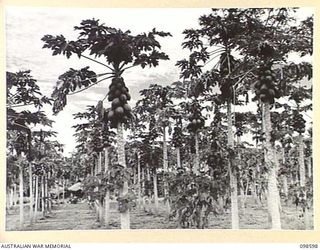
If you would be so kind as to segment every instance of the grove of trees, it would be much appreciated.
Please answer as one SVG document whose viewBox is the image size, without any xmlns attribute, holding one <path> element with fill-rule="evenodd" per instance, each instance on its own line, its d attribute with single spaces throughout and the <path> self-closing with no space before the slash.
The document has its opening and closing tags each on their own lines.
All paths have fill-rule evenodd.
<svg viewBox="0 0 320 250">
<path fill-rule="evenodd" d="M 140 90 L 140 96 L 132 97 L 126 83 L 135 70 L 129 70 L 138 66 L 145 70 L 157 66 L 170 57 L 162 48 L 160 42 L 166 39 L 173 39 L 170 33 L 154 29 L 148 32 L 137 34 L 110 27 L 95 19 L 86 19 L 73 28 L 78 35 L 77 39 L 70 40 L 62 35 L 43 34 L 43 48 L 52 51 L 53 56 L 74 57 L 103 66 L 104 72 L 96 72 L 88 67 L 61 72 L 50 98 L 42 95 L 39 87 L 29 71 L 7 72 L 7 209 L 19 204 L 21 230 L 25 225 L 23 197 L 29 197 L 30 224 L 35 223 L 39 217 L 44 218 L 51 212 L 53 204 L 51 190 L 58 189 L 58 200 L 65 200 L 64 193 L 67 187 L 81 179 L 86 198 L 96 212 L 98 220 L 105 229 L 110 227 L 111 202 L 117 202 L 121 229 L 131 229 L 132 211 L 162 215 L 164 220 L 177 222 L 177 228 L 210 228 L 210 222 L 223 214 L 228 214 L 232 230 L 241 228 L 240 218 L 245 215 L 250 200 L 261 209 L 265 208 L 268 224 L 262 227 L 276 230 L 283 229 L 282 218 L 288 206 L 295 206 L 302 210 L 305 230 L 312 228 L 313 204 L 312 122 L 310 115 L 312 108 L 312 88 L 313 16 L 298 21 L 295 8 L 231 8 L 227 9 L 212 9 L 210 13 L 199 17 L 198 28 L 185 28 L 181 49 L 188 51 L 188 57 L 175 62 L 180 71 L 180 79 L 164 84 L 148 81 L 149 87 Z M 76 123 L 74 127 L 77 145 L 70 157 L 64 157 L 62 144 L 55 140 L 56 132 L 51 130 L 52 122 L 42 110 L 44 105 L 51 105 L 55 116 L 68 105 L 68 96 L 85 91 L 98 84 L 106 87 L 104 98 L 96 101 L 96 105 L 88 105 L 87 109 L 72 115 Z"/>
</svg>

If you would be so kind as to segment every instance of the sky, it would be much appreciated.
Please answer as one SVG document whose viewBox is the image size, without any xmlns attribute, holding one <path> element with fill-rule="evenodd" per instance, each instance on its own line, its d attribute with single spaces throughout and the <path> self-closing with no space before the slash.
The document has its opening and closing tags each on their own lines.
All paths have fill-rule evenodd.
<svg viewBox="0 0 320 250">
<path fill-rule="evenodd" d="M 170 32 L 173 36 L 159 39 L 163 51 L 169 55 L 170 61 L 160 61 L 160 65 L 155 68 L 141 69 L 136 67 L 127 71 L 123 76 L 132 96 L 130 103 L 133 107 L 139 96 L 139 91 L 147 87 L 152 83 L 167 85 L 179 79 L 179 69 L 175 66 L 176 62 L 188 56 L 189 52 L 180 48 L 184 37 L 182 33 L 184 29 L 197 27 L 199 17 L 210 12 L 210 9 L 190 8 L 157 9 L 107 8 L 94 9 L 90 8 L 44 8 L 8 7 L 6 11 L 6 63 L 7 71 L 14 72 L 22 70 L 31 70 L 31 74 L 37 81 L 44 95 L 50 96 L 59 76 L 70 68 L 78 69 L 88 66 L 97 73 L 105 72 L 103 67 L 93 63 L 83 58 L 72 57 L 68 59 L 61 55 L 52 57 L 52 52 L 47 49 L 42 49 L 43 43 L 41 39 L 45 34 L 58 35 L 62 34 L 69 40 L 76 39 L 78 33 L 74 31 L 73 27 L 80 24 L 81 20 L 95 18 L 109 26 L 126 30 L 131 30 L 132 34 L 137 34 L 149 31 L 154 28 L 160 31 Z M 65 144 L 65 153 L 67 154 L 73 150 L 75 145 L 75 140 L 73 136 L 74 131 L 71 127 L 77 122 L 73 120 L 72 114 L 85 111 L 87 105 L 94 105 L 106 95 L 110 81 L 106 81 L 83 92 L 69 97 L 67 106 L 57 116 L 52 116 L 51 107 L 44 107 L 49 117 L 56 122 L 51 129 L 58 132 L 57 139 L 60 143 Z M 302 18 L 313 13 L 315 9 L 309 8 L 301 8 L 297 15 Z M 111 105 L 106 101 L 105 106 Z"/>
</svg>

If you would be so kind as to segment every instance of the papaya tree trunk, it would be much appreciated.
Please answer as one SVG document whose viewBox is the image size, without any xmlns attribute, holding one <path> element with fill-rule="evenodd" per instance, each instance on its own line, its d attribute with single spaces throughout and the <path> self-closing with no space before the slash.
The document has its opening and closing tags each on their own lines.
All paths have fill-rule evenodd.
<svg viewBox="0 0 320 250">
<path fill-rule="evenodd" d="M 138 151 L 137 156 L 137 176 L 138 192 L 138 208 L 140 211 L 141 207 L 141 172 L 140 159 L 140 155 Z"/>
<path fill-rule="evenodd" d="M 278 173 L 280 167 L 278 154 L 276 150 L 274 150 L 274 160 L 276 169 L 276 173 Z M 280 192 L 278 189 L 278 201 L 280 212 L 282 212 L 282 209 L 280 196 Z"/>
<path fill-rule="evenodd" d="M 14 183 L 14 187 L 13 188 L 14 192 L 12 193 L 14 193 L 13 196 L 13 205 L 17 205 L 17 199 L 18 201 L 17 194 L 17 185 L 18 184 Z"/>
<path fill-rule="evenodd" d="M 312 158 L 310 157 L 308 157 L 307 166 L 307 168 L 308 172 L 307 170 L 308 176 L 308 178 L 311 178 L 312 176 Z"/>
<path fill-rule="evenodd" d="M 39 179 L 38 175 L 36 175 L 35 180 L 35 209 L 34 218 L 34 222 L 36 222 L 37 218 L 38 209 L 39 199 L 39 186 L 38 188 L 39 183 Z"/>
<path fill-rule="evenodd" d="M 120 165 L 124 166 L 124 168 L 126 168 L 125 153 L 125 143 L 123 133 L 123 125 L 122 123 L 118 123 L 117 130 L 117 143 L 118 147 L 117 151 L 118 155 L 118 161 Z M 121 229 L 130 229 L 130 213 L 128 208 L 125 212 L 121 213 L 120 212 L 121 222 Z M 122 192 L 122 196 L 123 196 L 127 195 L 128 191 L 128 183 L 126 180 L 123 185 Z"/>
<path fill-rule="evenodd" d="M 110 196 L 109 189 L 107 189 L 105 194 L 104 205 L 104 225 L 107 227 L 109 227 L 110 211 Z M 109 166 L 109 157 L 108 148 L 106 148 L 104 149 L 105 155 L 104 170 L 106 175 L 108 174 Z"/>
<path fill-rule="evenodd" d="M 195 150 L 196 154 L 195 155 L 195 159 L 194 172 L 197 176 L 199 174 L 200 168 L 200 164 L 199 147 L 199 136 L 198 132 L 195 132 L 194 136 L 195 140 Z"/>
<path fill-rule="evenodd" d="M 163 126 L 163 165 L 164 173 L 166 174 L 168 171 L 168 154 L 167 150 L 166 133 L 166 126 Z M 166 209 L 167 214 L 170 214 L 170 210 L 169 195 L 169 191 L 168 184 L 165 178 L 164 181 L 164 197 Z"/>
<path fill-rule="evenodd" d="M 283 190 L 286 200 L 288 197 L 288 186 L 287 177 L 285 173 L 282 177 L 283 183 Z"/>
<path fill-rule="evenodd" d="M 157 178 L 156 168 L 155 170 L 154 168 L 153 175 L 153 179 L 154 195 L 155 209 L 155 213 L 158 213 L 159 209 L 158 194 Z"/>
<path fill-rule="evenodd" d="M 99 152 L 99 156 L 98 167 L 98 173 L 101 173 L 102 171 L 102 152 Z"/>
<path fill-rule="evenodd" d="M 20 162 L 19 167 L 19 207 L 20 217 L 19 215 L 20 221 L 19 219 L 20 225 L 20 229 L 23 229 L 24 223 L 24 213 L 23 196 L 23 167 L 22 162 Z"/>
<path fill-rule="evenodd" d="M 49 212 L 50 214 L 51 210 L 51 203 L 49 191 L 49 184 L 48 184 L 50 177 L 50 172 L 46 175 L 45 179 L 46 178 L 45 184 L 46 198 L 46 202 L 47 200 L 46 204 L 47 212 Z"/>
<path fill-rule="evenodd" d="M 300 185 L 302 187 L 304 187 L 306 183 L 305 163 L 304 162 L 304 147 L 303 136 L 300 134 L 298 138 L 298 153 L 299 157 L 298 159 L 299 163 L 299 167 Z"/>
<path fill-rule="evenodd" d="M 13 193 L 14 195 L 13 188 L 14 187 L 10 187 L 9 194 L 9 207 L 12 207 L 13 205 L 13 198 L 14 197 Z"/>
<path fill-rule="evenodd" d="M 63 199 L 63 203 L 65 203 L 65 179 L 63 176 L 62 180 L 62 184 L 63 188 L 62 186 L 63 190 L 63 194 L 62 199 Z"/>
<path fill-rule="evenodd" d="M 44 175 L 42 175 L 41 180 L 41 211 L 44 218 L 45 216 L 45 197 L 44 182 Z"/>
<path fill-rule="evenodd" d="M 263 106 L 263 120 L 265 131 L 266 140 L 265 143 L 266 153 L 265 157 L 266 161 L 266 164 L 268 168 L 268 186 L 267 184 L 268 190 L 268 194 L 267 198 L 268 202 L 268 210 L 271 221 L 271 229 L 281 230 L 281 225 L 279 205 L 279 193 L 277 185 L 277 177 L 276 166 L 274 156 L 274 151 L 271 142 L 271 130 L 272 130 L 270 114 L 270 103 L 265 103 L 261 106 Z"/>
<path fill-rule="evenodd" d="M 32 169 L 32 165 L 33 164 L 29 163 L 29 187 L 30 193 L 29 191 L 30 207 L 29 215 L 30 217 L 30 224 L 34 223 L 33 222 L 33 207 L 34 203 L 33 192 L 33 178 Z"/>
<path fill-rule="evenodd" d="M 181 156 L 180 147 L 178 147 L 176 148 L 177 162 L 177 168 L 180 169 L 181 167 Z"/>
<path fill-rule="evenodd" d="M 298 138 L 298 151 L 299 159 L 298 157 L 299 165 L 299 173 L 300 179 L 299 179 L 301 188 L 302 187 L 305 187 L 306 183 L 305 161 L 304 156 L 304 148 L 303 135 L 300 134 Z M 310 228 L 309 217 L 308 205 L 304 207 L 304 212 L 305 228 L 306 230 Z M 304 188 L 303 192 L 304 198 L 307 204 L 307 199 L 306 190 Z"/>
<path fill-rule="evenodd" d="M 237 180 L 235 171 L 233 169 L 232 163 L 233 159 L 230 159 L 235 156 L 231 156 L 229 160 L 228 165 L 228 169 L 230 181 L 231 202 L 231 215 L 232 229 L 239 229 L 239 218 L 238 205 L 237 184 Z M 228 129 L 228 138 L 227 138 L 228 145 L 232 150 L 234 147 L 234 143 L 232 125 L 231 101 L 228 101 L 227 105 L 227 109 Z"/>
</svg>

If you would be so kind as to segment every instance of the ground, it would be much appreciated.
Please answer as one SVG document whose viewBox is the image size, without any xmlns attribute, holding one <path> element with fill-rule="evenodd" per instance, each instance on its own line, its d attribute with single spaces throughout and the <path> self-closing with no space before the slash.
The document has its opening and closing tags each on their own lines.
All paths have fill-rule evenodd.
<svg viewBox="0 0 320 250">
<path fill-rule="evenodd" d="M 25 221 L 24 230 L 90 230 L 95 229 L 99 230 L 108 229 L 97 221 L 97 217 L 94 210 L 86 202 L 74 204 L 66 203 L 53 206 L 52 211 L 44 217 L 39 212 L 37 222 L 32 225 L 29 222 L 29 213 L 28 206 L 25 206 Z M 135 209 L 130 213 L 131 223 L 131 229 L 173 229 L 177 228 L 177 222 L 168 219 L 164 212 L 164 208 L 161 203 L 158 213 L 155 214 L 154 207 L 150 206 L 147 211 Z M 266 204 L 256 204 L 252 199 L 248 199 L 245 209 L 239 209 L 240 225 L 240 229 L 267 229 L 268 225 L 268 220 Z M 297 208 L 291 204 L 283 204 L 281 216 L 282 229 L 289 230 L 305 230 L 304 218 L 301 209 Z M 210 216 L 209 221 L 209 229 L 231 229 L 231 223 L 229 211 L 217 216 Z M 15 209 L 10 209 L 6 217 L 6 230 L 10 231 L 21 230 L 18 228 L 19 222 L 19 210 L 17 206 Z M 109 229 L 120 229 L 120 215 L 116 209 L 116 204 L 113 204 L 110 219 Z M 311 230 L 313 227 L 313 214 L 310 210 L 310 220 Z"/>
</svg>

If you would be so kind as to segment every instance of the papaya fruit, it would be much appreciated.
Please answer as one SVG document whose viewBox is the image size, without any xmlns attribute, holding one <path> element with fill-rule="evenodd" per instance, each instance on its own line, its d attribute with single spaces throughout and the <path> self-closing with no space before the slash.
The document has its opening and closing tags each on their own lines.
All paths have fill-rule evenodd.
<svg viewBox="0 0 320 250">
<path fill-rule="evenodd" d="M 125 103 L 128 99 L 126 94 L 121 94 L 119 98 L 122 103 Z"/>
<path fill-rule="evenodd" d="M 114 111 L 117 116 L 122 116 L 124 114 L 124 110 L 123 107 L 120 106 L 116 108 L 115 111 Z"/>
<path fill-rule="evenodd" d="M 113 94 L 109 92 L 108 95 L 108 101 L 110 102 L 115 98 Z"/>
<path fill-rule="evenodd" d="M 259 96 L 262 101 L 265 102 L 267 101 L 267 95 L 262 93 L 263 94 L 259 94 L 261 95 Z"/>
<path fill-rule="evenodd" d="M 259 89 L 261 88 L 262 83 L 259 81 L 258 81 L 254 84 L 254 88 Z"/>
<path fill-rule="evenodd" d="M 109 111 L 107 116 L 108 120 L 113 120 L 115 115 L 115 114 L 113 110 L 111 110 Z"/>
<path fill-rule="evenodd" d="M 269 89 L 268 85 L 264 83 L 264 85 L 263 83 L 260 89 L 260 91 L 267 90 Z"/>
<path fill-rule="evenodd" d="M 112 102 L 112 108 L 115 109 L 121 105 L 121 102 L 119 98 L 115 98 Z"/>
<path fill-rule="evenodd" d="M 122 94 L 120 90 L 118 88 L 116 91 L 115 89 L 114 96 L 114 97 L 118 97 Z"/>
<path fill-rule="evenodd" d="M 117 89 L 121 89 L 126 86 L 125 85 L 123 82 L 117 82 L 115 85 Z"/>
<path fill-rule="evenodd" d="M 275 93 L 274 97 L 276 98 L 280 98 L 281 96 L 281 92 L 276 88 L 274 89 Z"/>
<path fill-rule="evenodd" d="M 271 88 L 267 91 L 269 92 L 269 96 L 273 98 L 275 97 L 275 90 Z"/>
<path fill-rule="evenodd" d="M 130 112 L 131 110 L 131 108 L 129 104 L 125 104 L 123 107 L 126 112 Z"/>
<path fill-rule="evenodd" d="M 113 92 L 118 88 L 114 85 L 116 84 L 111 84 L 109 87 L 110 92 Z"/>
<path fill-rule="evenodd" d="M 259 77 L 260 81 L 265 81 L 266 80 L 266 76 L 262 75 Z"/>
<path fill-rule="evenodd" d="M 266 77 L 265 75 L 265 80 L 271 82 L 273 79 L 271 75 L 267 75 Z"/>
<path fill-rule="evenodd" d="M 124 87 L 121 88 L 121 92 L 125 94 L 129 92 L 129 89 L 128 88 L 124 86 Z"/>
<path fill-rule="evenodd" d="M 129 92 L 126 93 L 127 99 L 129 102 L 131 99 L 131 94 L 130 96 Z"/>
</svg>

